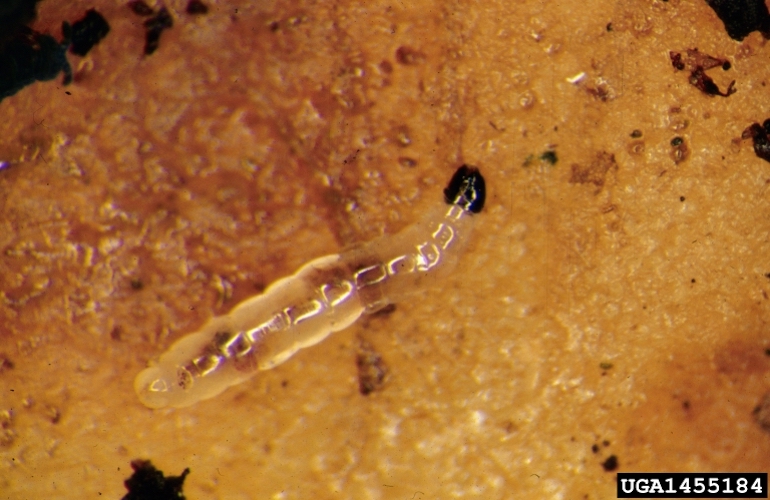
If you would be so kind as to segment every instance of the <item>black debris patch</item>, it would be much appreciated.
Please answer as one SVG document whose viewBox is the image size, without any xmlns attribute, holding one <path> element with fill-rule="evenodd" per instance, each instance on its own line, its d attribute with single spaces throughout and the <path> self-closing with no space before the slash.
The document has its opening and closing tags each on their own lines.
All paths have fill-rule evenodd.
<svg viewBox="0 0 770 500">
<path fill-rule="evenodd" d="M 186 13 L 192 15 L 204 15 L 208 13 L 208 6 L 204 4 L 201 0 L 189 0 L 186 9 Z"/>
<path fill-rule="evenodd" d="M 182 490 L 184 481 L 190 471 L 187 467 L 180 476 L 173 476 L 165 477 L 163 473 L 155 468 L 149 460 L 136 460 L 130 462 L 134 472 L 131 477 L 123 482 L 128 491 L 122 500 L 185 500 Z"/>
<path fill-rule="evenodd" d="M 688 146 L 686 142 L 683 138 L 677 136 L 672 139 L 670 143 L 672 148 L 670 155 L 674 162 L 678 164 L 686 160 L 689 156 L 690 151 Z"/>
<path fill-rule="evenodd" d="M 464 164 L 459 167 L 444 190 L 445 202 L 448 204 L 452 204 L 460 206 L 465 210 L 474 213 L 480 213 L 483 209 L 485 202 L 486 195 L 485 180 L 478 168 Z"/>
<path fill-rule="evenodd" d="M 138 278 L 135 278 L 130 281 L 130 285 L 132 289 L 136 290 L 140 290 L 144 288 L 144 285 L 142 280 Z"/>
<path fill-rule="evenodd" d="M 132 10 L 136 14 L 140 16 L 147 17 L 154 13 L 153 9 L 146 3 L 142 0 L 132 0 L 127 3 L 128 8 Z"/>
<path fill-rule="evenodd" d="M 765 356 L 770 357 L 770 348 L 766 348 L 764 351 Z"/>
<path fill-rule="evenodd" d="M 359 391 L 362 395 L 367 396 L 373 392 L 382 390 L 385 384 L 386 378 L 389 371 L 387 366 L 381 356 L 369 343 L 360 338 L 356 361 L 358 373 L 359 385 Z"/>
<path fill-rule="evenodd" d="M 692 72 L 689 78 L 689 82 L 704 93 L 711 96 L 717 96 L 728 97 L 736 92 L 735 85 L 735 80 L 732 80 L 728 86 L 725 92 L 721 91 L 711 77 L 705 74 L 704 70 L 702 68 L 698 68 Z"/>
<path fill-rule="evenodd" d="M 747 139 L 751 138 L 753 141 L 753 148 L 756 156 L 770 162 L 770 119 L 766 119 L 761 126 L 759 123 L 754 123 L 742 132 L 742 139 Z M 770 279 L 770 273 L 766 276 Z"/>
<path fill-rule="evenodd" d="M 156 14 L 143 0 L 131 0 L 127 5 L 134 13 L 140 16 L 147 17 L 152 16 L 144 22 L 145 32 L 145 40 L 144 55 L 151 55 L 158 49 L 162 32 L 173 27 L 173 19 L 168 11 L 165 7 L 161 7 Z"/>
<path fill-rule="evenodd" d="M 632 131 L 630 135 L 631 138 L 641 138 L 643 134 L 641 130 L 637 129 L 636 129 Z"/>
<path fill-rule="evenodd" d="M 608 174 L 613 173 L 618 170 L 618 165 L 613 154 L 604 151 L 600 151 L 589 165 L 572 164 L 569 183 L 576 184 L 593 184 L 597 188 L 596 193 L 599 193 L 605 184 Z"/>
<path fill-rule="evenodd" d="M 558 162 L 558 157 L 555 150 L 549 149 L 542 153 L 539 158 L 543 161 L 553 166 Z"/>
<path fill-rule="evenodd" d="M 619 466 L 619 462 L 616 455 L 611 455 L 601 464 L 605 472 L 611 472 L 617 470 Z"/>
<path fill-rule="evenodd" d="M 726 65 L 728 70 L 731 66 L 727 59 L 715 57 L 700 51 L 696 48 L 691 49 L 687 49 L 683 52 L 678 52 L 670 51 L 669 54 L 672 64 L 676 69 L 681 71 L 687 69 L 691 71 L 697 68 L 701 68 L 707 70 L 717 67 L 722 67 L 724 70 Z"/>
<path fill-rule="evenodd" d="M 144 52 L 145 55 L 151 55 L 158 49 L 161 35 L 164 30 L 169 29 L 173 26 L 173 20 L 169 12 L 165 7 L 161 7 L 157 14 L 150 18 L 144 24 L 146 30 L 146 34 Z"/>
<path fill-rule="evenodd" d="M 595 454 L 597 454 L 600 450 L 600 448 L 598 444 L 593 444 L 591 447 L 591 451 Z"/>
<path fill-rule="evenodd" d="M 770 32 L 770 14 L 764 0 L 706 0 L 707 4 L 711 7 L 723 23 L 728 36 L 737 41 L 741 41 L 753 31 L 759 31 L 767 39 Z"/>
<path fill-rule="evenodd" d="M 601 375 L 603 376 L 607 374 L 607 372 L 613 368 L 613 363 L 604 361 L 599 363 L 599 367 L 602 371 Z"/>
<path fill-rule="evenodd" d="M 669 54 L 673 67 L 679 71 L 690 70 L 689 83 L 697 88 L 707 95 L 727 97 L 735 93 L 735 80 L 731 81 L 725 92 L 722 92 L 712 78 L 705 73 L 704 71 L 717 67 L 727 70 L 731 68 L 730 62 L 725 59 L 717 58 L 701 52 L 697 48 L 693 49 L 688 49 L 684 52 L 678 52 L 670 51 Z"/>
<path fill-rule="evenodd" d="M 5 41 L 0 47 L 0 100 L 15 94 L 23 88 L 37 81 L 47 81 L 55 79 L 60 73 L 64 73 L 63 85 L 68 85 L 72 80 L 72 71 L 66 56 L 66 52 L 69 42 L 66 38 L 60 42 L 50 35 L 37 32 L 23 25 L 18 30 L 15 36 Z M 68 25 L 64 24 L 63 31 L 67 31 Z"/>
<path fill-rule="evenodd" d="M 673 67 L 678 70 L 681 71 L 685 69 L 685 65 L 682 60 L 681 54 L 671 51 L 669 54 Z"/>
<path fill-rule="evenodd" d="M 80 56 L 84 56 L 109 33 L 110 27 L 105 18 L 94 9 L 89 9 L 83 18 L 73 23 L 71 29 L 71 39 L 70 52 Z"/>
<path fill-rule="evenodd" d="M 488 122 L 491 128 L 498 132 L 505 132 L 506 130 L 506 128 L 501 126 L 496 125 L 494 122 L 490 121 Z"/>
</svg>

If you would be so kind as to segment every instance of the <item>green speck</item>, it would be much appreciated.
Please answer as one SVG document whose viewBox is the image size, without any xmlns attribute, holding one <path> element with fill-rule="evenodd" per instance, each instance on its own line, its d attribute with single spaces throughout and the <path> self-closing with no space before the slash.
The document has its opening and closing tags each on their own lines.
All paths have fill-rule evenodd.
<svg viewBox="0 0 770 500">
<path fill-rule="evenodd" d="M 540 155 L 540 159 L 550 164 L 550 165 L 554 165 L 558 162 L 558 158 L 555 151 L 553 150 L 547 150 Z"/>
<path fill-rule="evenodd" d="M 601 362 L 599 365 L 599 367 L 603 370 L 609 370 L 614 367 L 613 363 L 609 362 Z"/>
</svg>

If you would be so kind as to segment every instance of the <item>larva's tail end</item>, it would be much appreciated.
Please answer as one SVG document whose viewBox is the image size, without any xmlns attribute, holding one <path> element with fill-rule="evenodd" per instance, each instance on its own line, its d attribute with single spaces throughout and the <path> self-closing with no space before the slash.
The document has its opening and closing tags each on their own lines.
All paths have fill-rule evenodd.
<svg viewBox="0 0 770 500">
<path fill-rule="evenodd" d="M 149 408 L 156 409 L 167 407 L 171 404 L 173 385 L 173 380 L 168 380 L 168 374 L 164 374 L 163 370 L 158 367 L 150 367 L 140 372 L 135 379 L 134 386 L 137 395 L 142 403 Z"/>
<path fill-rule="evenodd" d="M 464 164 L 457 169 L 444 191 L 445 199 L 447 204 L 460 206 L 465 210 L 472 213 L 479 213 L 483 210 L 486 194 L 485 180 L 478 168 Z"/>
</svg>

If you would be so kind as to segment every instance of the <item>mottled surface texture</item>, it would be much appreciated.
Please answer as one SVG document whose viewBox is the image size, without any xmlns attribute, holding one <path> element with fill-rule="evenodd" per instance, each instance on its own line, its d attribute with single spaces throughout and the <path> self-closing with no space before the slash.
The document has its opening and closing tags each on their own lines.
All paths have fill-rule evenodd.
<svg viewBox="0 0 770 500">
<path fill-rule="evenodd" d="M 110 34 L 83 58 L 68 54 L 76 78 L 66 89 L 57 81 L 35 83 L 0 102 L 0 489 L 4 498 L 121 498 L 131 459 L 146 459 L 171 474 L 190 468 L 184 491 L 188 499 L 263 499 L 614 498 L 616 471 L 767 471 L 770 451 L 765 394 L 770 390 L 770 262 L 768 254 L 770 164 L 757 157 L 742 131 L 768 117 L 766 62 L 770 49 L 756 31 L 737 43 L 705 2 L 643 0 L 546 2 L 209 1 L 207 15 L 188 15 L 185 0 L 164 2 L 173 21 L 152 56 L 144 56 L 145 20 L 119 1 L 45 1 L 33 29 L 58 35 L 61 24 L 95 7 L 111 25 Z M 151 411 L 140 404 L 131 386 L 135 375 L 171 343 L 311 259 L 407 226 L 441 199 L 445 181 L 462 162 L 479 166 L 487 181 L 487 203 L 459 268 L 389 314 L 368 318 L 250 382 L 185 410 Z M 725 98 L 707 96 L 673 68 L 668 54 L 694 48 L 732 64 L 706 70 L 722 90 L 734 79 L 737 92 Z M 362 396 L 357 353 L 363 339 L 388 368 L 381 388 Z"/>
</svg>

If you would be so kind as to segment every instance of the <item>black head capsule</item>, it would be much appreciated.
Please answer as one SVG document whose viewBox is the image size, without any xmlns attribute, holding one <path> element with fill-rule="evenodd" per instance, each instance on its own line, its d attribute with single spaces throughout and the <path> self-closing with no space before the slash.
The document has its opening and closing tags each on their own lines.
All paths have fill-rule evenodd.
<svg viewBox="0 0 770 500">
<path fill-rule="evenodd" d="M 472 213 L 480 213 L 484 207 L 486 192 L 484 178 L 476 167 L 466 165 L 462 165 L 455 173 L 444 191 L 445 199 L 446 203 L 460 206 L 465 210 Z"/>
</svg>

